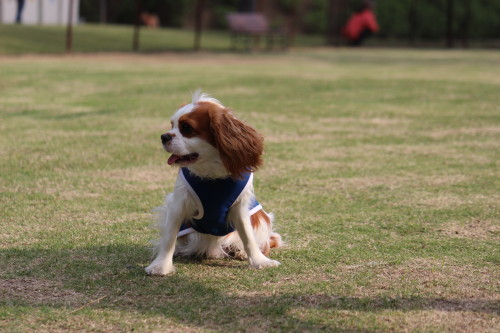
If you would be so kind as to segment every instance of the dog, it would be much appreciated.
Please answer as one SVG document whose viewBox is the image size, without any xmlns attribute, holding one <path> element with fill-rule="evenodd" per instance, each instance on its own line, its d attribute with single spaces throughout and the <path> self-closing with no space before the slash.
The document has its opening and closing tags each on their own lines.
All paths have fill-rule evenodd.
<svg viewBox="0 0 500 333">
<path fill-rule="evenodd" d="M 168 275 L 175 271 L 173 260 L 173 255 L 219 258 L 229 257 L 248 260 L 249 266 L 256 269 L 279 266 L 279 262 L 268 257 L 272 248 L 283 246 L 281 236 L 273 230 L 273 215 L 266 213 L 255 198 L 253 184 L 253 173 L 261 166 L 264 144 L 263 137 L 253 128 L 237 119 L 231 110 L 225 107 L 216 99 L 197 90 L 192 96 L 192 102 L 179 108 L 171 118 L 171 130 L 161 135 L 161 141 L 164 148 L 170 155 L 167 164 L 180 167 L 173 193 L 168 194 L 163 205 L 158 208 L 159 226 L 162 235 L 155 249 L 155 259 L 145 270 L 148 275 Z"/>
</svg>

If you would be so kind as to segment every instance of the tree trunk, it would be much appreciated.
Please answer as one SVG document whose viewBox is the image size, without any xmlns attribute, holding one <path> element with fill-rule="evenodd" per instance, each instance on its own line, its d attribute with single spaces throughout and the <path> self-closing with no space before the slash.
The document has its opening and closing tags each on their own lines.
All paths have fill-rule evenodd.
<svg viewBox="0 0 500 333">
<path fill-rule="evenodd" d="M 471 1 L 469 0 L 463 0 L 465 1 L 464 16 L 462 23 L 462 45 L 465 49 L 469 47 L 469 37 L 470 23 L 472 14 L 471 11 Z"/>
<path fill-rule="evenodd" d="M 414 46 L 416 45 L 418 19 L 417 12 L 417 1 L 419 0 L 410 0 L 409 5 L 408 19 L 409 27 L 409 45 Z"/>
<path fill-rule="evenodd" d="M 195 31 L 194 46 L 194 50 L 197 51 L 200 49 L 201 40 L 202 28 L 203 13 L 205 5 L 205 0 L 197 0 L 196 6 L 195 21 Z"/>
<path fill-rule="evenodd" d="M 326 33 L 327 31 L 326 39 L 327 45 L 334 45 L 335 41 L 335 32 L 336 14 L 338 11 L 338 1 L 336 0 L 330 0 L 328 1 L 326 17 L 327 21 L 327 26 Z"/>
<path fill-rule="evenodd" d="M 105 0 L 99 0 L 99 18 L 100 24 L 106 24 L 107 22 L 107 1 Z"/>
<path fill-rule="evenodd" d="M 335 45 L 340 46 L 342 41 L 342 37 L 341 35 L 342 29 L 345 19 L 349 13 L 350 7 L 350 0 L 329 0 L 328 4 L 327 13 L 327 43 L 330 45 Z"/>
<path fill-rule="evenodd" d="M 73 40 L 73 33 L 72 29 L 73 21 L 72 23 L 73 17 L 73 12 L 74 0 L 69 0 L 69 9 L 67 25 L 66 36 L 66 52 L 72 52 Z"/>
<path fill-rule="evenodd" d="M 454 0 L 447 0 L 446 7 L 446 46 L 451 49 L 454 45 L 453 25 L 454 13 Z"/>
<path fill-rule="evenodd" d="M 132 47 L 133 51 L 138 51 L 139 49 L 140 29 L 141 22 L 140 21 L 140 16 L 142 9 L 142 0 L 136 0 L 136 17 L 134 29 L 133 38 L 133 43 Z"/>
</svg>

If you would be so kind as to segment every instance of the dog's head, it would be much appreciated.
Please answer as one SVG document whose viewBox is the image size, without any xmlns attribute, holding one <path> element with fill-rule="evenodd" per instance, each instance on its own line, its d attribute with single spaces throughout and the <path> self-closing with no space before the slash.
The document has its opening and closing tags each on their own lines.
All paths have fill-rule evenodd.
<svg viewBox="0 0 500 333">
<path fill-rule="evenodd" d="M 172 129 L 161 136 L 162 143 L 166 151 L 172 154 L 167 161 L 169 165 L 185 166 L 200 176 L 204 176 L 204 174 L 229 175 L 234 178 L 238 178 L 245 172 L 254 171 L 262 164 L 263 138 L 256 130 L 237 119 L 230 110 L 224 107 L 219 101 L 197 91 L 193 96 L 192 103 L 183 106 L 177 110 L 171 119 Z M 211 170 L 207 172 L 202 170 L 217 169 L 218 168 L 224 170 Z"/>
</svg>

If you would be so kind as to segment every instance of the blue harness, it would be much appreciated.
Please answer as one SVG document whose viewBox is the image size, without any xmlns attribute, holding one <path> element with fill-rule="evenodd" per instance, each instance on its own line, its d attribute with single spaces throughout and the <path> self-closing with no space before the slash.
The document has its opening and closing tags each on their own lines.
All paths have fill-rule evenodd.
<svg viewBox="0 0 500 333">
<path fill-rule="evenodd" d="M 198 214 L 190 220 L 183 223 L 178 234 L 178 238 L 194 231 L 217 236 L 224 236 L 235 230 L 232 221 L 227 221 L 227 217 L 229 210 L 239 199 L 242 193 L 246 187 L 251 185 L 253 180 L 253 174 L 249 172 L 244 174 L 242 179 L 235 180 L 229 177 L 221 179 L 203 179 L 193 174 L 186 168 L 181 168 L 179 174 L 195 202 L 198 210 Z M 249 207 L 249 216 L 253 214 L 263 208 L 254 198 Z"/>
</svg>

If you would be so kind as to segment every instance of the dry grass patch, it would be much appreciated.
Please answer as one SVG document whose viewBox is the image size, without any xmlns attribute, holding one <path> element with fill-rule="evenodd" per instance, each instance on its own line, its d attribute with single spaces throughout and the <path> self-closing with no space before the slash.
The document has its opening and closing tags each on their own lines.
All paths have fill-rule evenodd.
<svg viewBox="0 0 500 333">
<path fill-rule="evenodd" d="M 12 301 L 36 306 L 41 305 L 64 306 L 73 307 L 83 305 L 88 301 L 88 297 L 71 289 L 64 288 L 62 282 L 51 280 L 43 280 L 34 278 L 22 277 L 13 279 L 0 279 L 0 298 L 7 302 Z"/>
<path fill-rule="evenodd" d="M 147 213 L 136 212 L 130 213 L 124 213 L 118 216 L 112 212 L 102 211 L 95 211 L 91 212 L 83 213 L 80 215 L 73 215 L 69 217 L 69 221 L 77 219 L 84 221 L 83 225 L 110 225 L 144 220 L 148 221 L 151 220 L 151 213 L 147 212 Z"/>
<path fill-rule="evenodd" d="M 323 328 L 342 331 L 364 331 L 371 332 L 373 327 L 378 327 L 381 332 L 434 332 L 467 333 L 490 333 L 497 332 L 499 328 L 499 320 L 497 316 L 481 313 L 465 311 L 416 310 L 403 311 L 399 310 L 380 310 L 375 312 L 331 309 L 327 310 L 326 314 L 324 309 L 313 309 L 305 307 L 298 307 L 290 310 L 289 315 L 295 318 L 307 320 L 309 318 L 313 317 L 323 324 Z"/>
<path fill-rule="evenodd" d="M 462 222 L 452 221 L 438 227 L 436 231 L 444 235 L 449 236 L 455 238 L 476 239 L 480 240 L 493 239 L 498 239 L 500 236 L 500 225 L 498 221 L 492 220 L 486 220 L 474 219 L 466 222 Z"/>
<path fill-rule="evenodd" d="M 29 248 L 40 243 L 46 243 L 45 235 L 53 233 L 64 233 L 64 242 L 74 242 L 79 240 L 85 240 L 89 237 L 102 237 L 104 232 L 108 232 L 107 228 L 114 225 L 127 224 L 132 222 L 143 221 L 146 226 L 153 224 L 152 212 L 138 212 L 117 214 L 111 211 L 99 210 L 89 210 L 93 208 L 82 204 L 83 208 L 76 212 L 68 212 L 64 211 L 58 212 L 50 216 L 50 223 L 40 224 L 36 216 L 27 217 L 22 215 L 11 219 L 9 222 L 13 224 L 13 227 L 8 228 L 6 232 L 0 232 L 0 249 L 10 249 L 12 246 Z M 68 224 L 72 227 L 84 228 L 88 231 L 77 235 L 67 236 Z M 29 214 L 36 214 L 36 209 L 29 209 Z M 130 240 L 140 237 L 140 233 L 130 237 Z M 16 271 L 14 266 L 11 271 Z M 142 233 L 146 229 L 141 229 Z M 17 222 L 16 226 L 13 222 Z"/>
<path fill-rule="evenodd" d="M 420 206 L 447 208 L 447 209 L 464 205 L 496 205 L 500 200 L 500 195 L 487 195 L 474 193 L 463 195 L 459 195 L 451 193 L 436 193 L 424 191 L 417 191 L 409 193 L 407 197 L 397 201 L 393 204 L 413 207 Z"/>
<path fill-rule="evenodd" d="M 371 280 L 370 286 L 363 291 L 359 296 L 364 296 L 383 293 L 395 289 L 402 288 L 406 290 L 411 290 L 419 295 L 450 300 L 455 300 L 466 308 L 470 306 L 476 307 L 489 306 L 500 301 L 498 290 L 500 278 L 500 270 L 492 268 L 453 264 L 431 259 L 413 259 L 400 265 L 383 266 L 374 270 L 374 276 Z M 490 311 L 498 311 L 498 308 L 491 308 Z"/>
<path fill-rule="evenodd" d="M 382 261 L 378 262 L 373 261 L 352 265 L 337 265 L 331 273 L 327 274 L 321 270 L 311 269 L 308 273 L 298 274 L 278 280 L 264 282 L 263 285 L 269 290 L 256 292 L 239 291 L 238 296 L 269 296 L 273 290 L 280 290 L 284 291 L 290 286 L 296 285 L 331 284 L 343 290 L 343 285 L 348 279 L 358 275 L 367 276 L 366 284 L 360 284 L 356 287 L 347 291 L 342 291 L 341 295 L 322 295 L 334 299 L 340 297 L 353 297 L 362 299 L 393 298 L 399 298 L 413 306 L 412 298 L 420 299 L 439 309 L 456 311 L 461 310 L 494 313 L 499 311 L 500 296 L 498 292 L 500 277 L 500 271 L 492 268 L 453 264 L 431 259 L 416 259 L 396 266 Z"/>
<path fill-rule="evenodd" d="M 495 135 L 500 134 L 500 127 L 494 126 L 488 126 L 484 127 L 470 127 L 449 129 L 445 129 L 435 130 L 429 133 L 431 138 L 438 139 L 442 139 L 449 136 L 476 136 L 480 135 L 482 136 L 491 135 Z"/>
<path fill-rule="evenodd" d="M 178 172 L 178 168 L 169 167 L 166 162 L 164 164 L 143 166 L 139 167 L 132 167 L 120 169 L 95 171 L 92 173 L 99 177 L 107 179 L 110 179 L 127 182 L 136 182 L 140 184 L 141 189 L 155 190 L 169 188 L 174 185 Z"/>
<path fill-rule="evenodd" d="M 360 190 L 372 187 L 384 186 L 392 190 L 398 188 L 413 186 L 446 186 L 458 184 L 466 182 L 470 177 L 463 175 L 428 176 L 414 175 L 403 176 L 387 175 L 382 176 L 366 177 L 339 178 L 334 181 L 342 188 Z"/>
<path fill-rule="evenodd" d="M 337 187 L 349 190 L 361 190 L 373 187 L 378 187 L 383 186 L 388 188 L 392 190 L 406 186 L 412 181 L 412 177 L 398 176 L 388 176 L 368 177 L 337 178 L 334 181 Z"/>
<path fill-rule="evenodd" d="M 346 125 L 354 126 L 356 128 L 364 130 L 367 125 L 383 127 L 397 127 L 405 125 L 408 125 L 412 122 L 408 119 L 396 118 L 381 118 L 377 117 L 371 118 L 342 117 L 331 117 L 329 118 L 319 118 L 318 122 L 322 124 L 327 124 L 334 127 L 345 128 Z"/>
<path fill-rule="evenodd" d="M 328 190 L 358 191 L 367 190 L 376 187 L 382 187 L 392 190 L 415 187 L 432 186 L 446 186 L 460 184 L 468 181 L 469 177 L 464 175 L 432 176 L 424 176 L 413 174 L 404 176 L 394 175 L 371 176 L 359 177 L 339 177 L 329 178 L 327 182 L 323 179 L 297 179 L 293 181 L 293 184 L 302 188 L 304 192 L 321 194 Z M 406 197 L 399 200 L 393 204 L 411 205 L 411 206 L 419 204 L 433 206 L 444 204 L 448 206 L 466 204 L 477 201 L 483 202 L 484 196 L 476 195 L 471 198 L 450 194 L 442 194 L 415 192 L 413 190 L 407 193 L 410 198 Z M 277 166 L 266 166 L 264 174 L 276 172 L 280 170 L 292 170 L 298 172 L 315 170 L 334 169 L 345 168 L 345 164 L 341 162 L 327 161 L 312 161 L 306 165 L 299 163 L 285 167 Z M 487 198 L 488 202 L 493 203 L 496 198 Z M 358 166 L 358 163 L 349 163 L 350 167 Z"/>
<path fill-rule="evenodd" d="M 60 312 L 50 311 L 50 320 L 45 319 L 48 316 L 47 311 L 42 311 L 35 308 L 29 314 L 25 314 L 20 317 L 16 316 L 3 321 L 0 318 L 0 329 L 5 329 L 5 332 L 45 332 L 56 333 L 79 332 L 130 332 L 134 331 L 145 332 L 171 333 L 184 332 L 190 333 L 201 332 L 206 332 L 207 330 L 201 327 L 187 323 L 179 323 L 177 320 L 166 317 L 162 314 L 146 315 L 133 310 L 129 310 L 125 312 L 121 310 L 103 309 L 99 304 L 91 304 L 81 310 L 75 312 L 75 309 L 68 309 Z M 18 330 L 21 325 L 22 330 Z"/>
<path fill-rule="evenodd" d="M 72 200 L 88 198 L 98 198 L 102 196 L 100 193 L 91 192 L 87 192 L 80 189 L 68 190 L 63 190 L 63 191 L 53 188 L 46 188 L 44 191 L 45 194 L 54 195 L 62 199 L 68 200 Z"/>
<path fill-rule="evenodd" d="M 281 132 L 276 133 L 265 135 L 265 143 L 275 143 L 292 142 L 313 141 L 320 141 L 324 140 L 328 138 L 326 135 L 317 133 L 307 134 L 308 135 L 293 133 L 295 132 Z"/>
<path fill-rule="evenodd" d="M 229 95 L 248 96 L 255 96 L 259 94 L 259 90 L 246 86 L 235 86 L 227 88 L 218 90 L 218 94 L 223 95 Z M 229 104 L 228 107 L 232 107 Z"/>
<path fill-rule="evenodd" d="M 42 193 L 62 199 L 71 200 L 90 198 L 99 198 L 107 191 L 114 188 L 132 191 L 137 190 L 142 191 L 146 190 L 153 191 L 163 189 L 166 191 L 174 185 L 178 173 L 178 169 L 169 167 L 165 162 L 164 164 L 133 167 L 118 169 L 92 171 L 88 172 L 79 172 L 65 171 L 59 176 L 53 179 L 42 177 L 38 178 L 28 186 L 20 183 L 13 186 L 9 184 L 0 184 L 0 191 L 15 193 Z M 50 160 L 56 159 L 59 157 L 44 154 L 38 160 Z M 86 180 L 80 180 L 83 176 Z"/>
<path fill-rule="evenodd" d="M 443 332 L 458 333 L 491 333 L 500 331 L 500 321 L 498 315 L 469 311 L 457 311 L 427 310 L 425 311 L 411 311 L 401 315 L 404 324 L 402 332 L 408 332 L 434 330 Z M 388 320 L 391 320 L 389 316 Z"/>
<path fill-rule="evenodd" d="M 293 276 L 285 277 L 277 281 L 266 281 L 262 283 L 262 286 L 272 288 L 267 291 L 254 292 L 250 293 L 242 291 L 237 294 L 243 296 L 249 296 L 256 295 L 267 296 L 271 295 L 273 290 L 277 288 L 285 290 L 290 286 L 300 285 L 306 283 L 318 283 L 340 281 L 344 275 L 342 272 L 337 272 L 330 274 L 326 274 L 321 271 L 313 274 L 309 273 L 303 274 L 296 274 Z"/>
</svg>

